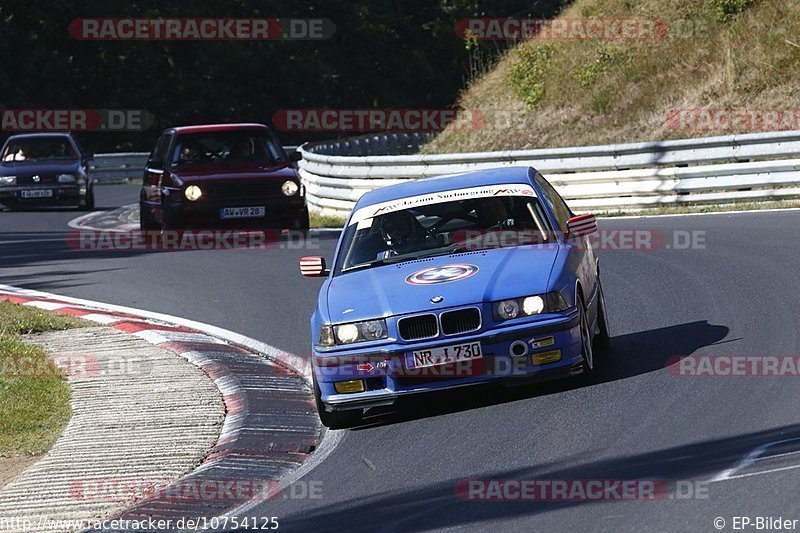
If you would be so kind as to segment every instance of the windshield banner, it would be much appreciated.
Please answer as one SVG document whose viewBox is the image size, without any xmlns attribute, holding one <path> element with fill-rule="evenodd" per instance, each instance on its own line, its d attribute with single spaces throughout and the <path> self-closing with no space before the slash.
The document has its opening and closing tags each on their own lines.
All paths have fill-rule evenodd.
<svg viewBox="0 0 800 533">
<path fill-rule="evenodd" d="M 350 220 L 349 225 L 373 218 L 379 215 L 421 206 L 449 202 L 459 200 L 467 200 L 479 198 L 501 196 L 521 196 L 536 197 L 535 192 L 529 184 L 501 184 L 443 191 L 388 201 L 363 207 L 354 212 Z"/>
</svg>

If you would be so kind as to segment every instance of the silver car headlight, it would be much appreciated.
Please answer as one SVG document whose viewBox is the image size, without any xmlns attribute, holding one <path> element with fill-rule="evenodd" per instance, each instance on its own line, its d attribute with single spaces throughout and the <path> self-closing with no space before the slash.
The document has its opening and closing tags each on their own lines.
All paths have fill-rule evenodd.
<svg viewBox="0 0 800 533">
<path fill-rule="evenodd" d="M 72 174 L 59 174 L 58 173 L 57 178 L 58 183 L 73 183 L 76 181 L 76 177 Z"/>
<path fill-rule="evenodd" d="M 562 295 L 558 292 L 549 292 L 549 293 L 499 301 L 493 303 L 493 313 L 495 321 L 498 322 L 524 317 L 534 316 L 539 314 L 560 312 L 567 309 L 567 304 Z"/>
<path fill-rule="evenodd" d="M 318 346 L 325 346 L 344 345 L 361 342 L 384 339 L 389 337 L 385 319 L 370 320 L 352 323 L 333 325 L 323 325 L 320 331 Z"/>
<path fill-rule="evenodd" d="M 15 186 L 16 184 L 16 176 L 0 176 L 0 186 Z"/>
</svg>

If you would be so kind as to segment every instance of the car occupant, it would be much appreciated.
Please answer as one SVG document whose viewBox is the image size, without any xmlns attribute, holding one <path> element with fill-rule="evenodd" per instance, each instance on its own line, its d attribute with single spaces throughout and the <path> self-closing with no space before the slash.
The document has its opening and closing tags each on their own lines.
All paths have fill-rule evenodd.
<svg viewBox="0 0 800 533">
<path fill-rule="evenodd" d="M 392 255 L 399 255 L 411 252 L 424 247 L 426 239 L 426 233 L 424 229 L 414 216 L 409 211 L 398 211 L 385 214 L 381 220 L 381 234 Z"/>
<path fill-rule="evenodd" d="M 63 143 L 57 143 L 54 148 L 53 155 L 54 158 L 63 158 L 68 157 L 66 145 Z"/>
<path fill-rule="evenodd" d="M 242 139 L 244 140 L 237 141 L 234 145 L 230 155 L 231 158 L 240 159 L 248 159 L 252 157 L 254 152 L 252 144 L 249 139 Z"/>
<path fill-rule="evenodd" d="M 23 161 L 27 159 L 27 157 L 24 151 L 21 147 L 13 147 L 9 149 L 7 154 L 4 158 L 4 161 Z"/>
<path fill-rule="evenodd" d="M 491 231 L 514 227 L 514 221 L 506 207 L 504 200 L 500 198 L 487 198 L 479 201 L 474 208 L 478 219 L 479 227 Z"/>
<path fill-rule="evenodd" d="M 183 147 L 181 152 L 181 156 L 180 160 L 186 162 L 198 162 L 201 158 L 201 150 L 196 144 L 192 143 L 186 143 Z"/>
</svg>

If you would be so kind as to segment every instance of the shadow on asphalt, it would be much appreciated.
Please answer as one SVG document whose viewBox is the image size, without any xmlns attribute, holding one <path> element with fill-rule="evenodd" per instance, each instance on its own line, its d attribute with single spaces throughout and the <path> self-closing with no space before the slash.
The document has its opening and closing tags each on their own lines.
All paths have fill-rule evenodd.
<svg viewBox="0 0 800 533">
<path fill-rule="evenodd" d="M 293 531 L 373 531 L 376 524 L 383 524 L 397 531 L 427 531 L 474 527 L 552 511 L 596 503 L 587 499 L 553 502 L 527 500 L 518 502 L 478 501 L 462 501 L 457 497 L 455 487 L 461 479 L 453 478 L 446 481 L 406 490 L 395 487 L 385 492 L 333 504 L 281 517 L 283 524 L 290 524 Z M 500 471 L 488 470 L 470 477 L 477 479 L 625 480 L 696 480 L 705 481 L 731 466 L 755 448 L 764 444 L 785 439 L 800 439 L 800 425 L 795 424 L 763 431 L 748 433 L 733 437 L 706 440 L 696 443 L 657 450 L 652 452 L 618 457 L 576 465 L 564 462 Z M 661 506 L 658 500 L 639 504 Z M 709 496 L 713 498 L 714 484 L 709 486 Z"/>
<path fill-rule="evenodd" d="M 76 213 L 76 217 L 82 214 L 88 214 L 89 212 L 73 206 L 31 206 L 11 207 L 0 205 L 0 212 L 39 212 L 43 213 L 52 212 L 72 212 Z M 93 212 L 103 212 L 115 210 L 117 208 L 111 207 L 95 207 L 90 210 Z"/>
<path fill-rule="evenodd" d="M 594 384 L 616 381 L 655 371 L 664 371 L 668 361 L 676 356 L 687 356 L 699 349 L 714 344 L 725 338 L 729 331 L 729 327 L 709 324 L 706 320 L 676 325 L 613 337 L 611 347 L 597 358 L 596 376 L 591 382 L 581 376 L 537 383 L 529 381 L 518 386 L 508 387 L 494 383 L 440 392 L 428 393 L 423 396 L 401 398 L 391 407 L 375 408 L 367 412 L 362 424 L 352 429 L 357 431 L 369 428 L 431 417 L 554 394 Z"/>
<path fill-rule="evenodd" d="M 0 238 L 2 249 L 0 256 L 0 268 L 12 269 L 35 265 L 44 262 L 51 263 L 55 261 L 118 259 L 153 254 L 193 252 L 210 253 L 270 253 L 281 251 L 281 247 L 287 243 L 286 237 L 282 236 L 274 242 L 270 241 L 265 249 L 261 250 L 236 249 L 232 250 L 174 250 L 152 249 L 125 250 L 81 249 L 77 235 L 77 230 L 69 231 L 44 232 L 40 231 L 0 231 Z M 308 254 L 317 254 L 333 249 L 338 239 L 338 235 L 322 235 L 314 235 L 313 248 L 307 249 Z M 13 284 L 9 280 L 4 283 Z M 328 252 L 329 260 L 332 253 Z"/>
</svg>

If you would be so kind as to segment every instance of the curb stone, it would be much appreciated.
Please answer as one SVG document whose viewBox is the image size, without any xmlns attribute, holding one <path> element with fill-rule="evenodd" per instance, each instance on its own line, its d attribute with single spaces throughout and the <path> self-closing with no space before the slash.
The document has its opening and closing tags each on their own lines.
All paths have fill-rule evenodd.
<svg viewBox="0 0 800 533">
<path fill-rule="evenodd" d="M 167 486 L 162 493 L 143 500 L 113 517 L 132 520 L 151 517 L 169 519 L 221 516 L 246 502 L 240 499 L 172 498 L 166 502 L 162 494 L 180 494 L 187 487 L 194 487 L 207 482 L 211 483 L 268 481 L 273 489 L 280 488 L 279 481 L 305 462 L 319 445 L 324 433 L 318 417 L 309 383 L 310 369 L 305 359 L 277 350 L 265 353 L 253 348 L 258 342 L 244 338 L 239 342 L 202 332 L 187 326 L 151 317 L 154 313 L 138 315 L 115 306 L 85 302 L 41 292 L 0 285 L 0 299 L 51 310 L 107 325 L 113 328 L 139 337 L 162 348 L 175 352 L 204 370 L 222 393 L 226 414 L 219 440 L 202 463 L 195 471 Z"/>
</svg>

